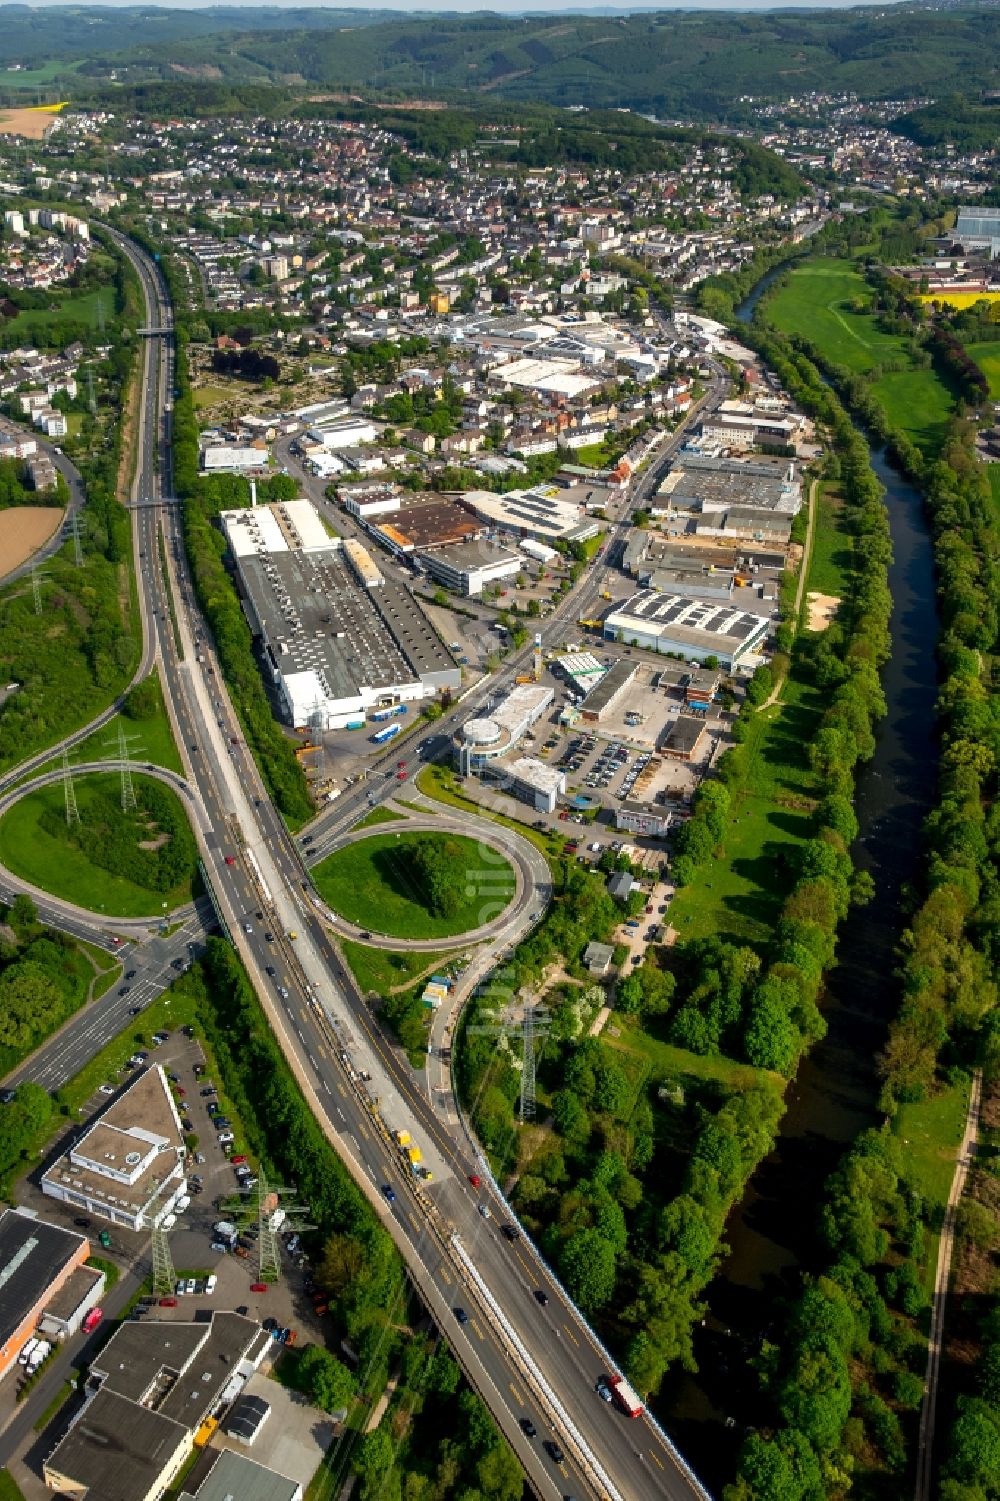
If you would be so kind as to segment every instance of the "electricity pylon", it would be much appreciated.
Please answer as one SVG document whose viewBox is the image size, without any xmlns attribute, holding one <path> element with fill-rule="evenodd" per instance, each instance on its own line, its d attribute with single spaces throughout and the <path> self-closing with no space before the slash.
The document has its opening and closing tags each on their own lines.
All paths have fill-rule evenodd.
<svg viewBox="0 0 1000 1501">
<path fill-rule="evenodd" d="M 74 547 L 74 563 L 77 568 L 81 567 L 83 563 L 82 543 L 80 533 L 78 512 L 74 511 L 71 520 L 70 526 Z"/>
<path fill-rule="evenodd" d="M 551 1014 L 546 1007 L 525 1004 L 518 1017 L 516 1007 L 505 1008 L 493 1021 L 468 1026 L 465 1030 L 468 1035 L 481 1035 L 502 1039 L 502 1046 L 506 1049 L 510 1038 L 519 1034 L 522 1044 L 519 1117 L 522 1123 L 535 1119 L 536 1103 L 536 1042 L 545 1038 L 551 1026 Z"/>
<path fill-rule="evenodd" d="M 64 749 L 62 753 L 62 768 L 65 814 L 67 826 L 80 823 L 80 819 L 68 750 Z"/>
<path fill-rule="evenodd" d="M 149 1226 L 151 1233 L 152 1277 L 153 1292 L 158 1296 L 170 1295 L 174 1290 L 176 1273 L 169 1244 L 169 1231 L 165 1225 L 166 1216 L 157 1217 L 156 1209 L 169 1180 L 165 1178 L 158 1186 L 153 1198 L 143 1213 L 143 1221 Z"/>
<path fill-rule="evenodd" d="M 281 1273 L 279 1235 L 284 1229 L 299 1233 L 315 1228 L 307 1219 L 309 1207 L 294 1202 L 295 1188 L 269 1183 L 263 1165 L 257 1171 L 257 1183 L 253 1188 L 240 1191 L 237 1196 L 227 1201 L 224 1210 L 241 1226 L 256 1225 L 257 1233 L 258 1281 L 265 1283 L 279 1280 Z"/>
<path fill-rule="evenodd" d="M 43 604 L 41 592 L 41 584 L 43 575 L 36 562 L 32 563 L 30 570 L 35 615 L 43 614 Z"/>
<path fill-rule="evenodd" d="M 106 747 L 117 750 L 117 758 L 121 764 L 121 797 L 122 811 L 126 813 L 135 811 L 137 804 L 131 773 L 131 744 L 136 742 L 139 737 L 127 735 L 123 724 L 119 721 L 116 740 L 105 742 Z"/>
</svg>

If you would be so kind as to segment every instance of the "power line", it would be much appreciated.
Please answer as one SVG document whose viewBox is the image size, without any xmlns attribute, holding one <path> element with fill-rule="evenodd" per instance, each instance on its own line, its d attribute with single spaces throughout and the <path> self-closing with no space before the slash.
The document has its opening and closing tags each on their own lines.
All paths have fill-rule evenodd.
<svg viewBox="0 0 1000 1501">
<path fill-rule="evenodd" d="M 116 740 L 104 742 L 106 747 L 113 748 L 117 751 L 117 758 L 121 764 L 120 772 L 121 786 L 121 802 L 123 814 L 135 811 L 137 804 L 132 777 L 131 746 L 137 742 L 140 737 L 127 735 L 123 724 L 119 720 Z"/>
<path fill-rule="evenodd" d="M 67 826 L 77 825 L 80 821 L 68 749 L 64 749 L 62 755 L 62 766 L 65 814 Z"/>
<path fill-rule="evenodd" d="M 30 569 L 34 608 L 35 615 L 43 614 L 43 603 L 41 591 L 41 583 L 44 576 L 37 563 L 32 563 Z"/>
</svg>

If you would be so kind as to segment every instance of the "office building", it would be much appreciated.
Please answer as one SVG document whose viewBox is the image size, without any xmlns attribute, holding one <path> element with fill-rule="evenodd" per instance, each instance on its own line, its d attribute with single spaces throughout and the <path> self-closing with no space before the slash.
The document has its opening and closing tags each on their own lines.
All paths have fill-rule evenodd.
<svg viewBox="0 0 1000 1501">
<path fill-rule="evenodd" d="M 163 1070 L 156 1066 L 136 1071 L 123 1091 L 83 1129 L 79 1138 L 42 1174 L 42 1193 L 130 1230 L 148 1229 L 169 1214 L 186 1188 L 183 1164 L 186 1152 L 181 1122 Z"/>
<path fill-rule="evenodd" d="M 456 592 L 469 597 L 480 595 L 487 586 L 518 575 L 522 571 L 523 559 L 496 544 L 481 540 L 473 540 L 450 547 L 443 547 L 421 553 L 421 562 L 431 577 Z"/>
<path fill-rule="evenodd" d="M 456 733 L 453 743 L 454 758 L 457 769 L 465 776 L 482 773 L 489 764 L 508 756 L 553 702 L 554 692 L 551 687 L 534 684 L 521 684 L 516 686 L 484 715 L 468 720 Z"/>
</svg>

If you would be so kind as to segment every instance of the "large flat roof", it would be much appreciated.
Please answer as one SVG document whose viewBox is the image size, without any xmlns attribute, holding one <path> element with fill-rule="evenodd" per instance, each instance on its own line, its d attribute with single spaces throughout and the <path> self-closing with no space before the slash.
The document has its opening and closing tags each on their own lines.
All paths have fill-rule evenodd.
<svg viewBox="0 0 1000 1501">
<path fill-rule="evenodd" d="M 5 1346 L 29 1312 L 80 1251 L 85 1238 L 14 1209 L 5 1209 L 0 1217 L 0 1347 Z"/>
<path fill-rule="evenodd" d="M 770 625 L 769 618 L 748 613 L 727 603 L 698 600 L 683 596 L 661 594 L 653 590 L 642 590 L 609 611 L 604 620 L 605 630 L 630 629 L 698 646 L 715 645 L 722 652 L 741 647 L 748 641 L 756 638 Z"/>
<path fill-rule="evenodd" d="M 286 678 L 298 673 L 315 673 L 326 689 L 326 698 L 341 699 L 355 697 L 361 687 L 385 689 L 418 681 L 428 674 L 455 670 L 453 662 L 410 594 L 389 580 L 373 591 L 358 584 L 341 547 L 305 553 L 279 553 L 240 559 L 243 584 L 278 671 Z"/>
<path fill-rule="evenodd" d="M 402 497 L 399 508 L 381 518 L 377 516 L 367 518 L 367 525 L 375 536 L 383 536 L 392 546 L 408 550 L 413 549 L 435 548 L 456 543 L 475 536 L 483 530 L 481 524 L 453 500 L 439 496 L 424 498 Z"/>
<path fill-rule="evenodd" d="M 586 712 L 599 712 L 608 706 L 622 689 L 632 682 L 638 671 L 638 664 L 618 658 L 587 693 L 579 708 Z"/>
<path fill-rule="evenodd" d="M 293 1501 L 300 1490 L 298 1482 L 267 1468 L 252 1458 L 232 1450 L 222 1450 L 209 1473 L 195 1493 L 196 1501 L 233 1501 L 237 1497 L 242 1501 Z"/>
<path fill-rule="evenodd" d="M 44 1463 L 49 1474 L 73 1481 L 76 1493 L 97 1501 L 141 1501 L 152 1492 L 167 1463 L 190 1438 L 187 1428 L 162 1414 L 137 1405 L 107 1389 L 96 1394 L 82 1410 L 76 1422 Z"/>
</svg>

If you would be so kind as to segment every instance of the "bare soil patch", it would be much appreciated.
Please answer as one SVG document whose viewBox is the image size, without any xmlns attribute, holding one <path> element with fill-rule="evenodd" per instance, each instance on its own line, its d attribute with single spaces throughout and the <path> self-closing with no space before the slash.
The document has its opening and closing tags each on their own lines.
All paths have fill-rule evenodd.
<svg viewBox="0 0 1000 1501">
<path fill-rule="evenodd" d="M 0 111 L 0 135 L 19 135 L 28 139 L 41 140 L 51 128 L 57 118 L 57 114 L 52 109 L 33 108 L 17 108 Z"/>
<path fill-rule="evenodd" d="M 28 560 L 55 534 L 62 524 L 64 513 L 60 507 L 9 507 L 0 512 L 0 578 L 13 571 Z"/>
<path fill-rule="evenodd" d="M 839 598 L 812 591 L 807 594 L 808 622 L 808 630 L 820 632 L 826 629 L 834 618 L 840 602 Z"/>
</svg>

